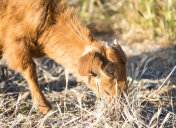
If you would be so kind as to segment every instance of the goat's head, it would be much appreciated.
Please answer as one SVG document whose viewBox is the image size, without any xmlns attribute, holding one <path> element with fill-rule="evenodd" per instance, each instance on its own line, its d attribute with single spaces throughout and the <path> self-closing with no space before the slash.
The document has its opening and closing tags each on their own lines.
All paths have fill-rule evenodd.
<svg viewBox="0 0 176 128">
<path fill-rule="evenodd" d="M 94 90 L 94 92 L 98 93 L 98 95 L 102 95 L 108 102 L 110 102 L 113 96 L 119 95 L 120 92 L 125 91 L 126 91 L 127 87 L 126 65 L 127 61 L 126 56 L 122 49 L 121 49 L 120 45 L 115 42 L 113 45 L 109 46 L 110 45 L 101 47 L 101 52 L 99 51 L 93 50 L 89 52 L 88 52 L 80 58 L 78 68 L 80 75 L 89 77 L 88 83 L 90 88 Z"/>
</svg>

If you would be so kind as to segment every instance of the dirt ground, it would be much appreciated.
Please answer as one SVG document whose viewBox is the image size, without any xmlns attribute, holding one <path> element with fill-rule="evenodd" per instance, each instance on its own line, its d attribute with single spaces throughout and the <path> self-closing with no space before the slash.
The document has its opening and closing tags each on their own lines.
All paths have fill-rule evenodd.
<svg viewBox="0 0 176 128">
<path fill-rule="evenodd" d="M 169 45 L 165 46 L 162 42 L 152 41 L 146 41 L 133 43 L 129 43 L 126 41 L 118 40 L 124 50 L 128 58 L 128 76 L 129 80 L 134 75 L 134 71 L 138 70 L 137 71 L 138 74 L 135 79 L 137 81 L 143 82 L 142 91 L 141 90 L 142 97 L 146 97 L 152 93 L 160 87 L 166 79 L 169 74 L 173 69 L 176 64 L 176 45 Z M 64 104 L 60 101 L 64 100 L 65 86 L 65 74 L 64 69 L 61 65 L 57 64 L 52 60 L 46 57 L 39 60 L 35 60 L 37 67 L 39 83 L 43 91 L 53 106 L 53 109 L 57 108 L 56 104 Z M 20 74 L 10 69 L 6 65 L 2 64 L 0 66 L 0 102 L 4 101 L 8 102 L 8 99 L 12 99 L 13 103 L 3 106 L 7 108 L 15 103 L 19 96 L 19 95 L 24 94 L 29 91 L 29 89 L 25 81 Z M 157 111 L 158 105 L 164 107 L 164 110 L 162 111 L 163 115 L 170 111 L 176 114 L 176 110 L 170 105 L 171 99 L 176 108 L 175 100 L 176 102 L 176 69 L 164 84 L 162 89 L 150 98 L 147 103 L 144 101 L 145 107 L 145 111 L 143 111 L 144 118 L 147 113 L 151 113 L 151 118 L 153 114 Z M 70 73 L 69 78 L 69 85 L 68 89 L 71 90 L 68 95 L 67 101 L 72 100 L 72 103 L 68 103 L 68 110 L 65 111 L 70 111 L 74 108 L 77 96 L 74 97 L 75 94 L 71 95 L 76 91 L 80 95 L 81 99 L 84 103 L 85 107 L 90 107 L 94 106 L 94 102 L 96 99 L 95 95 L 82 83 L 78 83 L 74 77 Z M 23 95 L 26 102 L 25 107 L 21 108 L 20 112 L 26 114 L 25 109 L 29 110 L 32 105 L 31 97 L 29 96 L 26 97 Z M 95 37 L 99 40 L 104 40 L 110 42 L 114 40 L 116 36 L 107 34 L 102 35 L 98 35 Z M 14 117 L 14 109 L 4 113 L 4 111 L 5 109 L 0 108 L 0 114 L 5 113 L 3 114 L 7 117 Z M 64 111 L 62 107 L 61 109 L 62 113 Z M 76 114 L 77 110 L 74 110 Z M 167 96 L 169 95 L 172 99 Z M 142 71 L 145 69 L 145 72 Z"/>
</svg>

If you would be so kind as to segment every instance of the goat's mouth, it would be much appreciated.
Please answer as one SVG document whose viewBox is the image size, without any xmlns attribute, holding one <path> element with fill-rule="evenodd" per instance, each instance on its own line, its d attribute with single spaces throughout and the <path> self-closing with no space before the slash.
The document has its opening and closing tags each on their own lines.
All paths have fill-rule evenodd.
<svg viewBox="0 0 176 128">
<path fill-rule="evenodd" d="M 108 90 L 104 90 L 104 91 L 107 95 L 111 96 L 111 95 Z"/>
</svg>

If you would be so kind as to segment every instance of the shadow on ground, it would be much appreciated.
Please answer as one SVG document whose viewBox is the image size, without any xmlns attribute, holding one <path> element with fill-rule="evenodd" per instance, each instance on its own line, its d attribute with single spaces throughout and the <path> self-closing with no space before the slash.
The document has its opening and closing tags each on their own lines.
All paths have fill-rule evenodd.
<svg viewBox="0 0 176 128">
<path fill-rule="evenodd" d="M 159 83 L 164 81 L 168 75 L 176 65 L 176 45 L 175 45 L 170 46 L 170 47 L 157 50 L 158 51 L 150 52 L 146 52 L 139 55 L 133 56 L 128 55 L 128 76 L 132 77 L 134 72 L 133 71 L 137 70 L 138 74 L 136 79 L 141 80 L 139 79 L 144 79 L 155 82 L 155 85 Z M 51 60 L 46 57 L 39 60 L 34 60 L 37 64 L 37 70 L 38 74 L 39 82 L 42 88 L 49 88 L 50 91 L 62 91 L 65 87 L 65 76 L 64 69 L 61 65 L 57 64 L 52 60 Z M 10 69 L 5 65 L 0 65 L 0 92 L 3 93 L 18 91 L 19 90 L 17 85 L 26 85 L 26 83 L 19 73 L 16 72 Z M 69 77 L 69 81 L 68 88 L 71 88 L 76 86 L 81 83 L 77 83 L 76 78 L 74 78 L 70 73 Z M 169 80 L 169 85 L 176 85 L 176 71 L 174 71 L 172 75 L 169 77 L 168 82 Z M 141 65 L 143 62 L 142 67 Z"/>
<path fill-rule="evenodd" d="M 176 45 L 173 45 L 167 48 L 163 48 L 156 51 L 150 52 L 146 52 L 136 56 L 130 56 L 128 59 L 128 73 L 131 77 L 132 76 L 131 69 L 138 70 L 138 72 L 137 79 L 141 79 L 152 80 L 156 82 L 163 82 L 176 65 Z M 176 85 L 176 69 L 171 75 L 168 80 L 170 85 Z M 140 67 L 139 69 L 136 67 Z M 145 71 L 144 72 L 144 73 L 141 72 Z M 142 63 L 142 67 L 141 65 Z"/>
</svg>

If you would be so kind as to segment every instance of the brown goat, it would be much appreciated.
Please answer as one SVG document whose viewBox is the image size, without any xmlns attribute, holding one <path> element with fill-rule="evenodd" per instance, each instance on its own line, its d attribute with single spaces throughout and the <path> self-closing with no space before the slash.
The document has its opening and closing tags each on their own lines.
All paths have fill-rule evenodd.
<svg viewBox="0 0 176 128">
<path fill-rule="evenodd" d="M 26 80 L 29 86 L 34 104 L 41 113 L 46 114 L 51 108 L 50 104 L 47 101 L 40 89 L 37 78 L 36 67 L 33 58 L 39 58 L 45 56 L 47 56 L 69 69 L 70 73 L 77 77 L 79 81 L 84 81 L 97 95 L 101 95 L 110 102 L 112 96 L 113 97 L 122 91 L 127 89 L 126 80 L 126 57 L 123 51 L 119 45 L 106 46 L 106 43 L 97 41 L 93 39 L 88 29 L 81 23 L 79 19 L 74 13 L 74 11 L 58 0 L 1 0 L 0 3 L 0 57 L 5 59 L 9 67 L 18 71 L 19 71 Z M 98 87 L 95 81 L 98 77 L 100 80 L 100 86 Z M 118 88 L 115 87 L 117 83 Z"/>
</svg>

